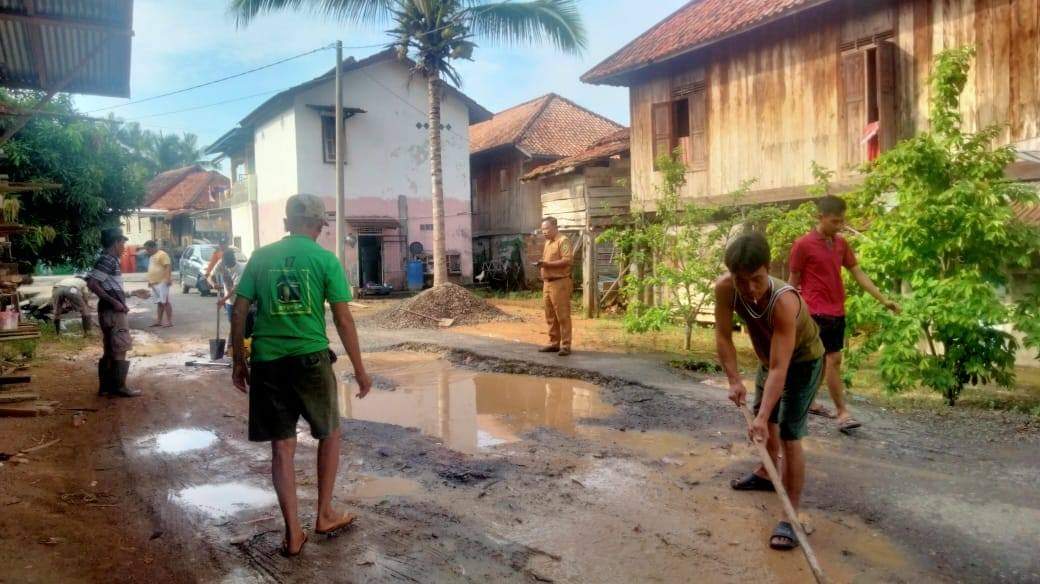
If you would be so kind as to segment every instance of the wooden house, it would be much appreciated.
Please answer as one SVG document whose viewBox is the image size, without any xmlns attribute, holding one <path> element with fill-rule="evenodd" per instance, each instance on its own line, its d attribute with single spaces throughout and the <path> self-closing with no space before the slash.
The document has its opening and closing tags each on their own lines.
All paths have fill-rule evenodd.
<svg viewBox="0 0 1040 584">
<path fill-rule="evenodd" d="M 581 153 L 592 144 L 622 129 L 620 125 L 555 94 L 548 94 L 497 113 L 491 119 L 470 126 L 470 173 L 472 181 L 473 247 L 475 274 L 482 271 L 482 264 L 504 257 L 514 257 L 523 265 L 540 257 L 543 240 L 534 233 L 539 229 L 542 216 L 541 192 L 537 182 L 524 182 L 520 179 L 535 168 Z M 532 283 L 538 278 L 537 270 L 525 270 L 525 279 Z"/>
<path fill-rule="evenodd" d="M 591 316 L 595 314 L 598 303 L 594 303 L 591 291 L 598 291 L 618 277 L 618 266 L 613 245 L 608 243 L 594 243 L 599 234 L 614 223 L 616 218 L 630 213 L 631 193 L 628 185 L 630 172 L 629 145 L 630 131 L 626 128 L 608 135 L 577 154 L 536 168 L 520 178 L 523 184 L 536 184 L 540 195 L 542 217 L 556 217 L 560 228 L 573 242 L 579 243 L 583 288 L 587 292 L 585 300 L 586 312 Z M 591 256 L 586 251 L 590 249 L 597 250 Z"/>
<path fill-rule="evenodd" d="M 945 49 L 974 44 L 977 52 L 962 102 L 965 123 L 970 130 L 1003 123 L 999 141 L 1017 146 L 1023 160 L 1008 171 L 1025 180 L 1040 179 L 1040 141 L 1040 0 L 693 0 L 586 73 L 581 79 L 590 83 L 630 87 L 632 188 L 634 199 L 654 203 L 655 158 L 678 147 L 688 170 L 685 196 L 720 203 L 746 179 L 758 180 L 745 202 L 754 203 L 804 199 L 812 160 L 836 172 L 836 190 L 847 190 L 862 180 L 856 166 L 927 126 L 930 91 L 929 79 L 935 54 Z"/>
</svg>

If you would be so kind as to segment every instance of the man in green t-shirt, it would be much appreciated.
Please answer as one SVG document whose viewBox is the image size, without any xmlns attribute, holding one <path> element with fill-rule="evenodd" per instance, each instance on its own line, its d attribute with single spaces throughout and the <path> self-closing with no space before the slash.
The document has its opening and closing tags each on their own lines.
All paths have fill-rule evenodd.
<svg viewBox="0 0 1040 584">
<path fill-rule="evenodd" d="M 249 440 L 272 442 L 272 477 L 287 530 L 281 553 L 287 556 L 298 555 L 307 539 L 298 519 L 294 459 L 297 423 L 301 415 L 307 420 L 314 438 L 318 439 L 318 503 L 315 532 L 332 533 L 352 523 L 355 516 L 332 509 L 332 496 L 340 453 L 337 383 L 332 368 L 333 355 L 326 333 L 325 302 L 331 305 L 335 326 L 351 362 L 359 385 L 359 399 L 370 391 L 371 381 L 362 362 L 357 333 L 348 304 L 352 297 L 343 269 L 335 256 L 315 242 L 327 224 L 324 202 L 316 196 L 299 194 L 289 198 L 286 205 L 285 227 L 289 236 L 255 251 L 238 283 L 232 321 L 233 383 L 238 389 L 249 394 Z M 244 333 L 247 316 L 253 303 L 257 306 L 250 364 L 245 359 Z"/>
</svg>

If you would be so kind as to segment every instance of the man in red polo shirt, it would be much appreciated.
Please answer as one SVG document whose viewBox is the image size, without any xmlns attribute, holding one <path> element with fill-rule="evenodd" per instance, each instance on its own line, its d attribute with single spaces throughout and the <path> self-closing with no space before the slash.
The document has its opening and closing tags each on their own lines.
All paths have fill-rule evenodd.
<svg viewBox="0 0 1040 584">
<path fill-rule="evenodd" d="M 844 432 L 860 427 L 861 423 L 850 415 L 844 397 L 844 388 L 841 373 L 842 352 L 845 335 L 845 292 L 840 269 L 845 267 L 864 289 L 891 311 L 899 312 L 898 305 L 885 297 L 859 266 L 851 248 L 839 232 L 844 227 L 846 204 L 840 197 L 828 195 L 817 200 L 820 221 L 814 230 L 798 239 L 793 246 L 789 260 L 790 283 L 799 289 L 820 329 L 820 336 L 825 349 L 825 378 L 830 395 L 837 409 L 836 414 L 839 429 Z M 817 404 L 812 411 L 826 414 L 826 410 Z"/>
</svg>

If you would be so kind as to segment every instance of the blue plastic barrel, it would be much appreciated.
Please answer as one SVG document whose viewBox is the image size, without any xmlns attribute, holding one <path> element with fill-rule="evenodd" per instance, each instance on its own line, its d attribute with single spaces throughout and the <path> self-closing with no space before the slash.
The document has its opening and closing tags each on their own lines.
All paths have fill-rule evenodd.
<svg viewBox="0 0 1040 584">
<path fill-rule="evenodd" d="M 422 290 L 424 283 L 424 265 L 422 261 L 418 260 L 410 260 L 407 264 L 406 277 L 407 275 L 407 285 L 408 289 L 413 291 Z"/>
</svg>

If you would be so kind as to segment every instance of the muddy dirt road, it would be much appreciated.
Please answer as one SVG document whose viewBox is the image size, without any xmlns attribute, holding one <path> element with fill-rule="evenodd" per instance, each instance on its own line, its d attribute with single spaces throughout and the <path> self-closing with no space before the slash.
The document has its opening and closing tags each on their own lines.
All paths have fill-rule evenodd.
<svg viewBox="0 0 1040 584">
<path fill-rule="evenodd" d="M 336 496 L 359 513 L 356 527 L 336 538 L 313 538 L 300 558 L 290 561 L 277 556 L 281 525 L 268 473 L 269 449 L 245 440 L 246 399 L 230 387 L 228 371 L 184 368 L 212 334 L 211 299 L 176 297 L 182 320 L 176 329 L 140 332 L 133 377 L 146 396 L 136 400 L 99 400 L 91 395 L 91 355 L 64 362 L 48 382 L 93 411 L 86 427 L 48 419 L 47 435 L 67 438 L 31 464 L 0 468 L 0 533 L 0 582 L 192 581 L 207 582 L 686 582 L 806 582 L 811 577 L 800 554 L 769 552 L 765 542 L 781 510 L 771 494 L 733 493 L 727 482 L 754 466 L 739 418 L 719 387 L 676 376 L 651 357 L 580 352 L 567 359 L 534 353 L 528 344 L 444 331 L 380 331 L 362 327 L 362 339 L 377 388 L 363 401 L 352 397 L 348 363 L 339 362 L 345 449 Z M 893 413 L 856 405 L 867 426 L 853 437 L 840 435 L 822 420 L 812 422 L 805 510 L 822 563 L 835 582 L 1040 581 L 1040 503 L 1037 429 L 1012 418 L 953 412 L 948 415 Z M 297 453 L 298 485 L 305 524 L 314 521 L 316 443 L 302 429 Z M 42 427 L 20 422 L 20 436 L 38 436 Z M 0 421 L 0 451 L 11 437 L 8 421 Z M 149 315 L 137 314 L 133 326 L 146 327 Z"/>
</svg>

